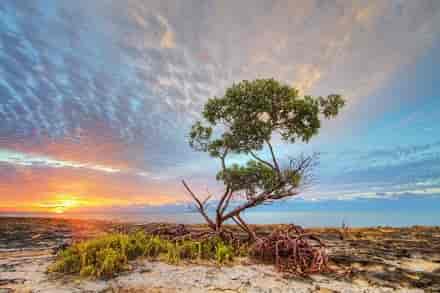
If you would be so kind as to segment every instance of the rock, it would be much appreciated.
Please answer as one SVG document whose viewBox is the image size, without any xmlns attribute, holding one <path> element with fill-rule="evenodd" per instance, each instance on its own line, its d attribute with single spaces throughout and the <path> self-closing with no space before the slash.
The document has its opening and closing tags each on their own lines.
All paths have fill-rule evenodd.
<svg viewBox="0 0 440 293">
<path fill-rule="evenodd" d="M 321 293 L 339 293 L 339 291 L 333 290 L 328 288 L 317 286 L 316 286 L 314 291 L 312 292 Z"/>
<path fill-rule="evenodd" d="M 24 279 L 18 278 L 12 278 L 10 279 L 0 279 L 0 286 L 8 285 L 13 284 L 22 284 L 26 281 Z"/>
</svg>

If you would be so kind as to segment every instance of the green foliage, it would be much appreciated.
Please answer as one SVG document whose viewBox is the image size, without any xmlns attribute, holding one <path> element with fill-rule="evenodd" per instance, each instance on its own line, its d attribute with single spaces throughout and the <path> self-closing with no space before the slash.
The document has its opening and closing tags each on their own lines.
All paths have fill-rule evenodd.
<svg viewBox="0 0 440 293">
<path fill-rule="evenodd" d="M 221 242 L 220 241 L 216 247 L 216 259 L 217 263 L 222 264 L 226 262 L 232 261 L 234 254 L 233 248 L 232 247 Z"/>
<path fill-rule="evenodd" d="M 81 255 L 78 253 L 79 251 L 78 247 L 77 249 L 68 249 L 64 250 L 60 253 L 59 258 L 62 259 L 62 262 L 57 262 L 53 265 L 51 269 L 54 271 L 65 273 L 74 273 L 80 271 L 81 267 Z"/>
<path fill-rule="evenodd" d="M 49 269 L 48 271 L 66 273 L 78 273 L 83 277 L 88 277 L 109 278 L 128 268 L 129 261 L 142 257 L 153 259 L 161 259 L 171 264 L 177 264 L 182 260 L 214 260 L 221 264 L 232 260 L 235 255 L 232 246 L 225 244 L 218 238 L 209 238 L 203 241 L 185 240 L 173 241 L 161 239 L 157 236 L 151 236 L 142 232 L 138 232 L 133 234 L 111 234 L 73 244 L 72 246 L 60 252 L 56 261 Z"/>
<path fill-rule="evenodd" d="M 203 257 L 203 248 L 207 249 L 206 248 L 206 244 L 205 247 L 202 243 L 202 242 L 190 240 L 184 240 L 186 241 L 179 242 L 176 244 L 179 248 L 179 255 L 184 259 L 202 259 Z"/>
<path fill-rule="evenodd" d="M 177 264 L 179 263 L 181 259 L 180 254 L 181 247 L 176 243 L 167 243 L 167 250 L 166 257 L 166 261 L 171 264 Z"/>
<path fill-rule="evenodd" d="M 245 166 L 241 166 L 237 164 L 232 164 L 231 167 L 225 168 L 225 170 L 221 171 L 217 174 L 217 180 L 222 180 L 226 184 L 230 186 L 232 191 L 243 190 L 243 189 L 247 191 L 247 194 L 255 194 L 256 189 L 262 189 L 267 190 L 273 188 L 277 182 L 276 175 L 271 168 L 264 164 L 253 160 L 249 160 Z"/>
<path fill-rule="evenodd" d="M 127 263 L 127 256 L 121 250 L 117 250 L 110 248 L 105 248 L 101 250 L 97 251 L 96 256 L 97 260 L 96 260 L 99 265 L 97 269 L 97 277 L 110 277 L 124 269 Z"/>
<path fill-rule="evenodd" d="M 304 170 L 287 170 L 288 172 L 283 172 L 273 158 L 273 162 L 265 162 L 259 158 L 258 162 L 253 160 L 248 161 L 245 165 L 233 165 L 227 168 L 223 162 L 228 154 L 242 154 L 251 155 L 256 159 L 255 152 L 262 150 L 266 145 L 272 148 L 270 144 L 273 133 L 278 133 L 283 140 L 290 143 L 298 141 L 307 142 L 318 133 L 321 126 L 321 118 L 331 118 L 336 116 L 345 103 L 341 96 L 333 94 L 326 97 L 300 96 L 298 90 L 288 85 L 282 84 L 273 79 L 258 79 L 253 81 L 244 81 L 234 84 L 227 89 L 223 97 L 210 98 L 206 104 L 202 113 L 203 118 L 191 127 L 189 145 L 196 150 L 209 153 L 211 156 L 222 160 L 222 171 L 217 174 L 217 179 L 222 181 L 234 191 L 244 190 L 249 195 L 253 195 L 258 190 L 274 192 L 277 188 L 281 191 L 290 190 L 300 185 Z"/>
<path fill-rule="evenodd" d="M 274 130 L 279 132 L 284 140 L 292 142 L 299 140 L 306 142 L 317 133 L 321 125 L 319 115 L 322 114 L 326 119 L 336 116 L 345 103 L 340 95 L 330 95 L 326 98 L 306 96 L 300 97 L 298 91 L 294 88 L 280 83 L 272 79 L 258 79 L 253 81 L 245 80 L 228 88 L 224 96 L 211 98 L 206 103 L 203 112 L 204 124 L 200 121 L 194 124 L 190 133 L 190 143 L 195 149 L 209 152 L 216 157 L 220 153 L 222 148 L 227 148 L 231 151 L 237 153 L 261 149 L 265 141 L 269 141 Z M 212 139 L 213 127 L 218 125 L 224 126 L 223 133 L 218 139 Z"/>
<path fill-rule="evenodd" d="M 80 273 L 81 276 L 93 276 L 107 278 L 111 277 L 115 274 L 123 270 L 127 267 L 128 261 L 143 255 L 148 252 L 145 244 L 147 239 L 143 233 L 137 233 L 132 235 L 114 234 L 103 236 L 98 238 L 76 243 L 70 247 L 64 250 L 59 254 L 58 259 L 50 269 L 52 271 L 67 273 Z"/>
</svg>

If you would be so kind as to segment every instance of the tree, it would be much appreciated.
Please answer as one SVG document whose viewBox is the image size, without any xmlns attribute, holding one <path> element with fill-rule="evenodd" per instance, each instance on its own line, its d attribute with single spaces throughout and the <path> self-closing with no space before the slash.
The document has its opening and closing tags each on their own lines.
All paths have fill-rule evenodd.
<svg viewBox="0 0 440 293">
<path fill-rule="evenodd" d="M 345 103 L 341 96 L 333 94 L 326 97 L 299 96 L 298 90 L 290 86 L 280 83 L 273 79 L 259 79 L 252 81 L 243 81 L 233 85 L 227 89 L 223 97 L 210 98 L 205 105 L 202 114 L 203 119 L 192 126 L 189 137 L 189 145 L 197 151 L 207 152 L 212 157 L 220 161 L 221 168 L 216 177 L 226 188 L 216 203 L 215 218 L 210 218 L 207 212 L 207 204 L 212 197 L 202 200 L 195 194 L 183 179 L 182 183 L 194 201 L 197 211 L 204 217 L 210 228 L 221 236 L 225 233 L 223 226 L 224 221 L 232 220 L 251 237 L 255 239 L 255 234 L 241 217 L 241 213 L 250 208 L 297 195 L 310 177 L 310 173 L 315 161 L 314 156 L 303 156 L 293 159 L 286 165 L 281 164 L 274 149 L 272 138 L 276 134 L 286 143 L 307 142 L 318 133 L 321 123 L 321 118 L 331 118 L 336 116 Z M 248 158 L 245 164 L 228 164 L 227 160 L 232 154 Z M 260 155 L 265 149 L 269 158 Z"/>
</svg>

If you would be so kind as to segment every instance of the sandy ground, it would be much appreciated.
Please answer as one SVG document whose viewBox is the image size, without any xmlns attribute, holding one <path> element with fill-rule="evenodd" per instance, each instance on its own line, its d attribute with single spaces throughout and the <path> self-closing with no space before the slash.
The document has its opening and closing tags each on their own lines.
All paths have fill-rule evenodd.
<svg viewBox="0 0 440 293">
<path fill-rule="evenodd" d="M 127 272 L 112 280 L 84 280 L 71 276 L 60 276 L 46 273 L 47 266 L 54 260 L 49 251 L 15 253 L 7 257 L 3 256 L 0 260 L 1 274 L 0 281 L 0 292 L 324 292 L 425 292 L 421 289 L 396 289 L 371 285 L 366 281 L 349 282 L 345 281 L 339 281 L 323 276 L 314 276 L 309 280 L 299 280 L 285 279 L 270 266 L 253 264 L 247 265 L 240 264 L 228 267 L 217 267 L 213 265 L 196 265 L 190 264 L 175 266 L 159 262 L 140 261 L 132 264 L 134 268 L 131 272 Z"/>
<path fill-rule="evenodd" d="M 238 260 L 234 266 L 220 268 L 213 265 L 183 264 L 176 266 L 143 260 L 131 264 L 133 269 L 112 280 L 82 280 L 74 276 L 64 276 L 46 273 L 47 268 L 54 260 L 54 248 L 74 240 L 92 237 L 104 232 L 121 231 L 129 231 L 133 229 L 150 229 L 152 225 L 114 224 L 100 222 L 38 219 L 0 219 L 0 293 L 7 292 L 324 292 L 440 292 L 440 227 L 375 228 L 349 229 L 343 233 L 338 229 L 311 229 L 327 244 L 332 267 L 340 273 L 323 276 L 312 276 L 309 280 L 293 279 L 286 279 L 271 266 L 256 264 L 246 259 Z M 275 227 L 266 225 L 255 227 L 259 234 L 267 233 Z"/>
</svg>

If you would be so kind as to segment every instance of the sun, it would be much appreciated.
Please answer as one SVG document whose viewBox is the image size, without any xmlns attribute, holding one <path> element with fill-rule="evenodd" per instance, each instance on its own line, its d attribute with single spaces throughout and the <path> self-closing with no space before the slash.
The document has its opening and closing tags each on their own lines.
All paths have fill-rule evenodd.
<svg viewBox="0 0 440 293">
<path fill-rule="evenodd" d="M 79 206 L 80 204 L 77 199 L 71 198 L 73 199 L 65 199 L 59 200 L 56 202 L 56 206 L 53 209 L 54 212 L 59 214 L 63 213 L 68 210 Z"/>
<path fill-rule="evenodd" d="M 51 212 L 59 214 L 62 214 L 69 210 L 80 206 L 81 202 L 77 199 L 75 197 L 63 196 L 58 196 L 57 198 L 51 201 L 45 202 L 47 203 L 42 203 L 38 205 L 39 207 L 47 209 Z"/>
<path fill-rule="evenodd" d="M 56 202 L 57 207 L 54 207 L 53 211 L 56 213 L 63 213 L 66 211 L 79 206 L 80 204 L 80 203 L 77 199 L 73 198 L 69 198 L 65 199 L 61 199 Z"/>
<path fill-rule="evenodd" d="M 52 210 L 54 213 L 60 214 L 63 214 L 65 210 L 63 207 L 57 207 Z"/>
</svg>

